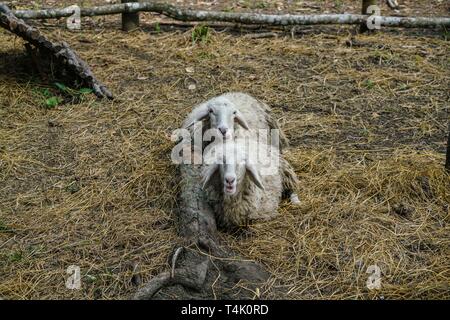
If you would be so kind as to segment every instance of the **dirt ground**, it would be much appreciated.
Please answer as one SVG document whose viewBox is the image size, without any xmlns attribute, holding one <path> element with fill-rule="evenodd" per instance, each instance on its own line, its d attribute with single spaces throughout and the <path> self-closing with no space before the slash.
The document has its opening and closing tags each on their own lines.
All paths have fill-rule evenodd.
<svg viewBox="0 0 450 320">
<path fill-rule="evenodd" d="M 195 104 L 224 92 L 239 91 L 250 93 L 269 104 L 292 143 L 286 155 L 300 178 L 298 193 L 302 203 L 299 208 L 283 201 L 277 219 L 264 223 L 257 223 L 238 233 L 221 233 L 222 240 L 244 257 L 263 263 L 273 277 L 261 288 L 260 298 L 287 299 L 450 299 L 450 178 L 443 170 L 450 96 L 450 46 L 446 30 L 417 30 L 383 29 L 374 35 L 355 35 L 356 27 L 305 27 L 294 30 L 268 30 L 277 33 L 277 37 L 255 39 L 254 34 L 267 29 L 226 28 L 210 29 L 204 41 L 192 42 L 192 26 L 168 26 L 169 20 L 156 15 L 142 14 L 143 28 L 129 33 L 120 32 L 119 16 L 84 19 L 82 32 L 64 30 L 63 20 L 34 23 L 53 39 L 64 39 L 89 63 L 95 73 L 116 95 L 115 101 L 102 101 L 89 94 L 74 100 L 66 99 L 55 107 L 47 105 L 48 94 L 59 96 L 55 85 L 42 80 L 33 68 L 20 39 L 0 29 L 0 243 L 0 299 L 125 299 L 134 293 L 140 284 L 168 268 L 167 256 L 181 240 L 177 236 L 174 211 L 177 207 L 178 178 L 176 167 L 170 163 L 171 134 Z M 206 2 L 170 1 L 188 6 L 228 10 L 305 13 L 360 11 L 353 1 L 217 1 L 210 5 Z M 400 1 L 402 15 L 448 15 L 449 4 L 445 1 Z M 83 284 L 80 290 L 70 290 L 65 287 L 69 265 L 80 266 Z M 370 265 L 381 269 L 381 288 L 370 291 L 366 284 Z M 57 1 L 13 1 L 16 8 L 54 6 Z M 85 6 L 106 1 L 78 1 Z M 59 7 L 74 2 L 58 1 Z M 348 46 L 351 38 L 358 45 Z"/>
</svg>

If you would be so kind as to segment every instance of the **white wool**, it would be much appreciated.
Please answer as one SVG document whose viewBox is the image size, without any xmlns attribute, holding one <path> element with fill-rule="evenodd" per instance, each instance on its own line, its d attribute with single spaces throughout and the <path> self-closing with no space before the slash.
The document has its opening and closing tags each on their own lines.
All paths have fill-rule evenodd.
<svg viewBox="0 0 450 320">
<path fill-rule="evenodd" d="M 237 190 L 235 195 L 225 195 L 223 191 L 223 179 L 218 174 L 206 190 L 207 197 L 215 212 L 218 223 L 223 226 L 244 226 L 254 220 L 268 220 L 276 217 L 279 204 L 282 192 L 282 185 L 280 171 L 280 156 L 277 150 L 268 144 L 263 144 L 259 146 L 262 150 L 270 155 L 270 161 L 272 168 L 268 173 L 266 166 L 254 162 L 254 164 L 262 180 L 264 191 L 254 184 L 248 176 L 244 165 L 240 166 L 237 175 Z M 233 153 L 233 161 L 237 161 L 237 163 L 243 163 L 250 161 L 248 152 L 245 145 L 239 142 L 227 142 L 225 145 L 221 144 L 217 144 L 212 147 L 211 153 L 207 155 L 209 164 L 204 164 L 204 173 L 214 162 L 222 164 L 223 155 L 228 160 Z"/>
</svg>

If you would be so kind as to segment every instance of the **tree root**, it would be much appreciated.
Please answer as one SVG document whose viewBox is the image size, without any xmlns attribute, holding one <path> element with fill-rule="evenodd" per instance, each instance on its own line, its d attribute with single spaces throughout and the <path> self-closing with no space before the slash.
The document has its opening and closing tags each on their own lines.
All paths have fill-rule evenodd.
<svg viewBox="0 0 450 320">
<path fill-rule="evenodd" d="M 177 284 L 196 290 L 201 290 L 205 281 L 209 264 L 209 260 L 205 259 L 202 263 L 184 268 L 173 269 L 172 274 L 168 272 L 162 273 L 155 277 L 135 294 L 134 299 L 139 300 L 144 300 L 151 299 L 161 288 Z"/>
<path fill-rule="evenodd" d="M 255 291 L 266 283 L 270 275 L 265 270 L 263 266 L 253 261 L 245 260 L 237 256 L 227 247 L 220 244 L 217 235 L 217 229 L 214 214 L 207 203 L 204 192 L 200 186 L 200 178 L 201 172 L 199 166 L 187 165 L 180 165 L 182 184 L 180 195 L 180 209 L 177 213 L 178 220 L 179 234 L 185 238 L 185 245 L 176 249 L 171 257 L 172 265 L 172 272 L 164 272 L 152 279 L 135 294 L 133 299 L 163 299 L 168 298 L 175 299 L 251 299 L 255 297 Z"/>
</svg>

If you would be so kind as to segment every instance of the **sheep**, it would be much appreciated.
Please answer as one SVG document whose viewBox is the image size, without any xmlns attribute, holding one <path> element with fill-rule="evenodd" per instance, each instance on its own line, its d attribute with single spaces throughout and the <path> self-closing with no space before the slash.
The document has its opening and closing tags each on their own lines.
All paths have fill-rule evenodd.
<svg viewBox="0 0 450 320">
<path fill-rule="evenodd" d="M 277 129 L 279 134 L 279 140 L 270 142 L 279 147 L 281 151 L 288 146 L 288 141 L 276 120 L 272 116 L 268 105 L 247 94 L 239 92 L 229 92 L 213 98 L 196 106 L 187 117 L 183 124 L 183 128 L 191 128 L 194 135 L 199 133 L 193 125 L 198 121 L 202 121 L 201 131 L 201 137 L 209 129 L 217 129 L 224 140 L 233 138 L 238 139 L 248 136 L 248 130 L 257 131 L 260 129 L 268 130 Z M 298 205 L 300 202 L 297 195 L 294 191 L 298 183 L 297 177 L 292 167 L 287 161 L 282 161 L 282 178 L 284 195 L 290 198 L 291 202 Z M 208 142 L 203 141 L 202 150 L 208 145 Z"/>
<path fill-rule="evenodd" d="M 255 220 L 270 220 L 278 214 L 277 210 L 282 196 L 282 187 L 281 167 L 284 160 L 276 148 L 269 144 L 259 143 L 254 139 L 240 139 L 236 140 L 227 140 L 223 143 L 213 143 L 204 154 L 204 161 L 202 175 L 202 187 L 206 192 L 208 201 L 216 215 L 217 224 L 222 227 L 245 226 Z M 263 161 L 259 155 L 266 155 Z"/>
<path fill-rule="evenodd" d="M 247 94 L 239 92 L 230 92 L 210 99 L 196 106 L 187 117 L 183 124 L 183 128 L 191 128 L 196 122 L 201 121 L 203 122 L 202 128 L 204 133 L 207 129 L 217 129 L 225 140 L 234 137 L 240 137 L 244 135 L 246 130 L 271 129 L 279 129 L 278 123 L 271 115 L 269 107 L 264 103 Z M 287 147 L 288 141 L 280 129 L 280 148 Z"/>
</svg>

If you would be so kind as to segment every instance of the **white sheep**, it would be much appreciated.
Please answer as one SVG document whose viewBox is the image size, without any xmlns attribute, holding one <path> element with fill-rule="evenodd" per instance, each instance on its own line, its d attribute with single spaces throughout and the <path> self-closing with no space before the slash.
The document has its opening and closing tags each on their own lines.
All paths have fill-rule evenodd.
<svg viewBox="0 0 450 320">
<path fill-rule="evenodd" d="M 216 215 L 217 223 L 223 227 L 238 226 L 245 226 L 253 220 L 268 220 L 273 218 L 277 215 L 277 211 L 282 194 L 281 167 L 284 160 L 276 148 L 269 144 L 260 143 L 256 140 L 241 140 L 227 140 L 223 143 L 214 143 L 208 147 L 204 155 L 204 165 L 202 177 L 202 186 L 206 192 L 208 201 Z"/>
<path fill-rule="evenodd" d="M 203 132 L 209 129 L 217 129 L 224 139 L 229 139 L 233 137 L 239 138 L 246 134 L 246 130 L 250 129 L 254 130 L 263 129 L 279 129 L 278 123 L 271 115 L 270 108 L 264 103 L 247 94 L 239 92 L 230 92 L 210 99 L 196 106 L 187 117 L 183 124 L 183 128 L 192 128 L 196 122 L 203 121 L 202 126 Z M 282 131 L 280 129 L 280 148 L 287 146 L 287 140 Z"/>
<path fill-rule="evenodd" d="M 249 136 L 248 129 L 253 132 L 249 134 L 257 133 L 259 129 L 267 130 L 269 140 L 275 147 L 279 147 L 281 152 L 284 148 L 288 146 L 288 141 L 276 120 L 273 118 L 268 105 L 247 94 L 239 92 L 231 92 L 213 98 L 196 106 L 187 117 L 182 127 L 191 129 L 193 134 L 199 134 L 195 131 L 202 129 L 201 136 L 209 129 L 216 129 L 225 141 L 232 138 L 239 139 Z M 292 203 L 299 204 L 300 202 L 296 193 L 294 192 L 298 184 L 298 180 L 293 168 L 285 159 L 282 163 L 281 172 L 284 194 L 290 197 Z M 270 133 L 272 129 L 278 130 L 279 136 L 277 141 L 271 140 Z M 202 121 L 202 127 L 192 126 L 198 121 Z M 202 149 L 204 149 L 209 143 L 203 142 Z"/>
</svg>

